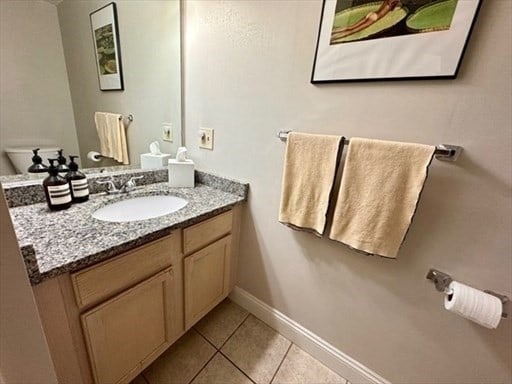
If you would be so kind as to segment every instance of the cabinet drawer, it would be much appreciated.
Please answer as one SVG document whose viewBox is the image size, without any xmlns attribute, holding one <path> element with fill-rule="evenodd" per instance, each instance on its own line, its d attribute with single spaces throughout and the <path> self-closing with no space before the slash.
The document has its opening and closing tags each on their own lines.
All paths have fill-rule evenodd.
<svg viewBox="0 0 512 384">
<path fill-rule="evenodd" d="M 183 234 L 184 244 L 183 242 L 184 254 L 188 254 L 197 250 L 207 245 L 231 232 L 233 216 L 232 210 L 184 229 Z"/>
<path fill-rule="evenodd" d="M 174 233 L 169 236 L 115 257 L 115 258 L 71 274 L 71 278 L 78 306 L 82 308 L 101 301 L 118 293 L 153 275 L 171 265 L 173 252 L 179 251 L 179 237 L 180 233 Z"/>
</svg>

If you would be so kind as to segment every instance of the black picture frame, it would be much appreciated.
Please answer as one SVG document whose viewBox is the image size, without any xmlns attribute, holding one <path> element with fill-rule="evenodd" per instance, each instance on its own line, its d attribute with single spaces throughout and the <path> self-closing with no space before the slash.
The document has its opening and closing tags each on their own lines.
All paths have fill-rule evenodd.
<svg viewBox="0 0 512 384">
<path fill-rule="evenodd" d="M 120 44 L 116 3 L 112 2 L 90 13 L 90 19 L 93 42 L 93 46 L 98 77 L 99 87 L 101 91 L 115 91 L 124 90 L 124 86 Z"/>
<path fill-rule="evenodd" d="M 453 14 L 447 29 L 417 31 L 413 32 L 406 23 L 421 10 L 420 6 L 412 12 L 400 2 L 400 11 L 405 12 L 405 16 L 396 26 L 393 33 L 385 29 L 385 33 L 364 37 L 363 29 L 358 30 L 359 36 L 350 30 L 355 24 L 338 29 L 350 29 L 347 31 L 335 34 L 336 23 L 341 23 L 349 12 L 361 12 L 364 6 L 374 12 L 384 7 L 384 3 L 394 0 L 323 0 L 321 17 L 311 77 L 311 84 L 398 80 L 456 79 L 470 37 L 483 0 L 424 0 L 425 6 L 445 6 L 449 2 L 456 3 Z M 339 10 L 340 4 L 345 3 L 356 3 L 356 6 Z M 385 21 L 383 16 L 378 22 Z M 391 17 L 391 11 L 385 15 Z M 392 12 L 399 10 L 395 7 Z"/>
</svg>

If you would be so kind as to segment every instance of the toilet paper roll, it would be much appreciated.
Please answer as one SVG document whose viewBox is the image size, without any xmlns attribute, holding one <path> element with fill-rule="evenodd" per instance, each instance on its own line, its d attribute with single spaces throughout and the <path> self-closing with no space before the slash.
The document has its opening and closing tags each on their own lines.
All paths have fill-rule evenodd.
<svg viewBox="0 0 512 384">
<path fill-rule="evenodd" d="M 87 158 L 95 162 L 99 162 L 101 159 L 102 155 L 98 152 L 94 151 L 90 151 L 87 155 Z"/>
<path fill-rule="evenodd" d="M 503 309 L 503 305 L 500 299 L 484 292 L 455 281 L 450 283 L 448 290 L 449 294 L 445 298 L 444 304 L 446 309 L 463 317 L 473 321 L 487 328 L 496 329 L 500 321 Z"/>
</svg>

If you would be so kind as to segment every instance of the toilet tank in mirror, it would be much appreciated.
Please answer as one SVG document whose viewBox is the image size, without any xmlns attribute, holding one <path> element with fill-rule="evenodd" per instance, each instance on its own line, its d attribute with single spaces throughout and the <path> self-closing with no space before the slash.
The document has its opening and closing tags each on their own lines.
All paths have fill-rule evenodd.
<svg viewBox="0 0 512 384">
<path fill-rule="evenodd" d="M 82 168 L 122 165 L 111 159 L 103 159 L 99 162 L 93 162 L 87 158 L 88 151 L 100 151 L 100 144 L 94 121 L 94 112 L 110 112 L 133 116 L 133 121 L 124 120 L 131 167 L 140 164 L 140 155 L 147 152 L 150 143 L 158 139 L 162 152 L 174 155 L 181 144 L 181 75 L 180 0 L 144 0 L 116 1 L 117 17 L 124 84 L 124 91 L 101 91 L 99 86 L 90 16 L 92 12 L 112 2 L 95 0 L 82 1 L 70 0 L 55 1 L 33 0 L 29 1 L 0 1 L 0 175 L 18 174 L 12 161 L 8 158 L 6 148 L 12 153 L 12 148 L 63 147 L 65 155 L 79 154 Z M 163 141 L 163 133 L 170 126 L 172 130 L 172 141 Z"/>
</svg>

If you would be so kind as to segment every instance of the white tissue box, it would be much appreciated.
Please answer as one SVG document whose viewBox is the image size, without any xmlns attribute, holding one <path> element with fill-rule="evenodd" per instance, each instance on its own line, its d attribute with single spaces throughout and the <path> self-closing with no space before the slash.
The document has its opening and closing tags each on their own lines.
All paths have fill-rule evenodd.
<svg viewBox="0 0 512 384">
<path fill-rule="evenodd" d="M 145 153 L 147 154 L 142 154 L 140 157 L 141 169 L 148 169 L 161 168 L 166 166 L 171 156 L 170 154 L 158 154 L 158 155 L 150 153 Z"/>
<path fill-rule="evenodd" d="M 169 187 L 194 187 L 194 162 L 189 159 L 182 161 L 178 161 L 174 159 L 169 159 L 168 162 Z"/>
</svg>

